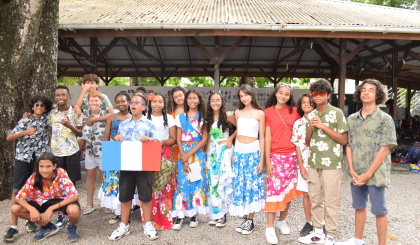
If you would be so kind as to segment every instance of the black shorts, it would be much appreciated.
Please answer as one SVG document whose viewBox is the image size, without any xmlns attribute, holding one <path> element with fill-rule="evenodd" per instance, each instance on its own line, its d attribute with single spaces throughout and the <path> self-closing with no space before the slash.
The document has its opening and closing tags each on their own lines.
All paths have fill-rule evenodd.
<svg viewBox="0 0 420 245">
<path fill-rule="evenodd" d="M 13 172 L 13 189 L 16 190 L 20 190 L 25 184 L 27 180 L 31 175 L 34 171 L 34 167 L 36 160 L 36 158 L 34 154 L 33 155 L 31 160 L 29 163 L 25 162 L 15 159 L 14 167 Z"/>
<path fill-rule="evenodd" d="M 41 206 L 36 202 L 32 200 L 28 201 L 29 204 L 37 209 L 39 213 L 44 213 L 49 207 L 54 205 L 63 201 L 63 199 L 52 199 L 50 200 L 49 200 L 42 205 Z M 68 205 L 77 205 L 79 208 L 80 211 L 80 205 L 78 201 L 75 201 L 64 206 L 60 206 L 62 207 L 54 210 L 55 211 L 59 210 L 62 211 L 66 216 L 67 214 L 66 210 Z"/>
<path fill-rule="evenodd" d="M 152 199 L 153 171 L 121 171 L 119 181 L 119 201 L 123 203 L 130 201 L 134 198 L 135 189 L 137 186 L 138 196 L 140 201 L 145 202 L 150 202 Z"/>
<path fill-rule="evenodd" d="M 73 183 L 75 186 L 77 181 L 81 179 L 80 153 L 80 151 L 79 151 L 74 154 L 70 156 L 65 156 L 59 157 L 61 156 L 56 156 L 57 159 L 59 164 L 59 167 L 65 169 L 70 179 Z"/>
</svg>

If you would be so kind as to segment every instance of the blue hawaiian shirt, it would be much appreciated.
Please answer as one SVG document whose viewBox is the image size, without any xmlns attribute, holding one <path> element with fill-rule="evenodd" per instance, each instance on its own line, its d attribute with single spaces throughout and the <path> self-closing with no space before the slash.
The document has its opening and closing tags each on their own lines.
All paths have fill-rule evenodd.
<svg viewBox="0 0 420 245">
<path fill-rule="evenodd" d="M 123 121 L 119 126 L 118 135 L 122 135 L 124 141 L 140 141 L 141 136 L 146 136 L 158 140 L 158 134 L 155 126 L 152 121 L 148 120 L 145 116 L 142 116 L 136 123 L 133 119 L 133 118 Z"/>
</svg>

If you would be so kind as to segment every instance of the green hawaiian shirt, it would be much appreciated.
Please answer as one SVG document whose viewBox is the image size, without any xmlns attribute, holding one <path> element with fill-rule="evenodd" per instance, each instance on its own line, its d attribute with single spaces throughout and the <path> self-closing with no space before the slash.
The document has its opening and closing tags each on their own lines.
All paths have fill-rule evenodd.
<svg viewBox="0 0 420 245">
<path fill-rule="evenodd" d="M 377 107 L 371 114 L 367 115 L 365 119 L 361 116 L 361 110 L 349 116 L 348 121 L 349 132 L 348 141 L 348 146 L 352 149 L 353 167 L 355 172 L 360 175 L 361 174 L 366 173 L 380 148 L 387 145 L 391 145 L 391 148 L 397 145 L 396 138 L 396 132 L 394 123 L 391 116 L 381 110 Z M 371 177 L 366 184 L 380 187 L 381 186 L 388 186 L 390 182 L 391 158 L 389 152 L 382 164 Z M 348 168 L 346 168 L 345 174 L 349 182 L 354 182 L 350 176 Z"/>
<path fill-rule="evenodd" d="M 334 140 L 323 130 L 318 128 L 314 128 L 310 142 L 309 167 L 320 169 L 339 169 L 342 167 L 343 159 L 343 146 Z M 342 110 L 328 104 L 321 115 L 317 109 L 308 114 L 308 120 L 306 125 L 306 129 L 308 132 L 310 120 L 317 115 L 320 118 L 321 122 L 336 132 L 340 133 L 340 134 L 348 131 L 345 118 Z"/>
</svg>

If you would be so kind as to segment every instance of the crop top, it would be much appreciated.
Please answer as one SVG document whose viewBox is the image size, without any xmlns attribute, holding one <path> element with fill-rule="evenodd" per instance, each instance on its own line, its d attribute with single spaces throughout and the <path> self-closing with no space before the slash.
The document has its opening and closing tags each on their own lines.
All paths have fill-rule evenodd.
<svg viewBox="0 0 420 245">
<path fill-rule="evenodd" d="M 255 119 L 249 118 L 238 118 L 237 127 L 237 136 L 243 136 L 255 138 L 258 138 L 259 130 L 259 121 Z"/>
</svg>

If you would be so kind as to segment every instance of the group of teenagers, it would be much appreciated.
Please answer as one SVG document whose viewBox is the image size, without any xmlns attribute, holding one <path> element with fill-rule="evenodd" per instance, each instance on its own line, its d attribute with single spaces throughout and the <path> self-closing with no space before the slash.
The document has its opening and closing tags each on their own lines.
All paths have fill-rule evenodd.
<svg viewBox="0 0 420 245">
<path fill-rule="evenodd" d="M 185 218 L 189 218 L 189 227 L 194 228 L 199 226 L 198 214 L 210 216 L 209 225 L 221 228 L 227 225 L 227 214 L 241 217 L 235 229 L 240 234 L 248 235 L 254 231 L 254 214 L 263 210 L 267 213 L 266 238 L 269 244 L 278 244 L 275 226 L 285 235 L 292 233 L 285 222 L 291 201 L 303 195 L 303 205 L 306 222 L 299 234 L 298 242 L 305 244 L 335 244 L 341 200 L 341 182 L 344 168 L 350 180 L 356 226 L 355 237 L 341 244 L 362 245 L 368 195 L 377 224 L 379 244 L 386 244 L 387 214 L 384 192 L 390 181 L 390 147 L 396 145 L 395 128 L 392 118 L 377 107 L 386 97 L 381 82 L 369 78 L 356 88 L 354 100 L 362 104 L 362 109 L 346 118 L 341 110 L 329 104 L 332 88 L 329 81 L 322 79 L 310 84 L 310 93 L 304 93 L 295 104 L 292 85 L 281 82 L 273 90 L 263 110 L 257 101 L 254 90 L 250 85 L 242 85 L 238 91 L 239 107 L 233 114 L 226 111 L 223 95 L 214 91 L 206 101 L 201 92 L 194 89 L 187 91 L 181 87 L 173 87 L 167 98 L 161 93 L 147 93 L 141 86 L 131 97 L 122 91 L 115 96 L 116 114 L 108 97 L 98 91 L 99 77 L 90 73 L 84 77 L 81 93 L 74 106 L 68 105 L 69 91 L 66 86 L 57 86 L 54 98 L 58 106 L 53 110 L 51 100 L 43 95 L 34 95 L 29 102 L 31 113 L 25 114 L 6 140 L 17 140 L 13 178 L 12 225 L 2 240 L 12 242 L 19 233 L 17 223 L 19 217 L 26 220 L 25 230 L 35 232 L 40 227 L 33 240 L 41 240 L 56 233 L 67 224 L 68 240 L 73 243 L 79 239 L 76 225 L 81 213 L 86 215 L 94 212 L 93 198 L 98 167 L 103 181 L 97 195 L 106 211 L 113 214 L 108 223 L 119 225 L 109 236 L 108 240 L 118 240 L 130 234 L 130 213 L 139 205 L 145 234 L 150 241 L 158 238 L 157 230 L 181 230 Z M 161 141 L 161 168 L 160 172 L 142 171 L 102 171 L 101 141 Z M 79 149 L 86 147 L 85 167 L 87 171 L 87 206 L 81 211 L 75 183 L 81 178 Z M 53 212 L 58 213 L 55 225 L 49 221 Z M 47 136 L 47 126 L 52 128 L 51 143 Z M 267 179 L 265 193 L 263 173 L 265 164 Z M 344 166 L 343 149 L 345 147 L 348 166 Z M 275 223 L 277 211 L 280 217 Z"/>
</svg>

